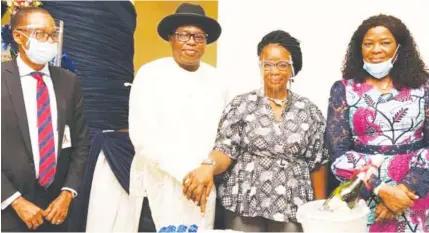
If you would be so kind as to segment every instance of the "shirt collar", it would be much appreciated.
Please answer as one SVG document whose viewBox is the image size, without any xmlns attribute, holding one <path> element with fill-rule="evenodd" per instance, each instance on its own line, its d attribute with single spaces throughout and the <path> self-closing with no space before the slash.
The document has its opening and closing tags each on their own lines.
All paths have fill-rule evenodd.
<svg viewBox="0 0 429 233">
<path fill-rule="evenodd" d="M 50 76 L 49 66 L 47 65 L 44 66 L 40 71 L 36 71 L 25 63 L 19 55 L 18 55 L 16 59 L 17 64 L 19 73 L 21 78 L 22 77 L 27 76 L 34 72 L 42 72 L 44 75 L 49 76 Z"/>
</svg>

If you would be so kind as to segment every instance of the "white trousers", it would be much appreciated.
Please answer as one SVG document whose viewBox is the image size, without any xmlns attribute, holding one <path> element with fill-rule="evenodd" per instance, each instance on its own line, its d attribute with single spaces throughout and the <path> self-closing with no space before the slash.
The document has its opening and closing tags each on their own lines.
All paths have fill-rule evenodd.
<svg viewBox="0 0 429 233">
<path fill-rule="evenodd" d="M 120 184 L 113 173 L 104 155 L 103 151 L 101 151 L 98 158 L 95 169 L 90 196 L 86 230 L 88 232 L 128 232 L 133 231 L 133 224 L 133 211 L 134 209 L 131 204 L 136 204 L 131 202 L 127 193 Z"/>
</svg>

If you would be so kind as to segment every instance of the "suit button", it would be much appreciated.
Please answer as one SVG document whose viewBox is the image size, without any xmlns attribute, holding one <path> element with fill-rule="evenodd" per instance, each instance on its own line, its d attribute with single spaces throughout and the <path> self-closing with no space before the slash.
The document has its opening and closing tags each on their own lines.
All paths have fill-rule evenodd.
<svg viewBox="0 0 429 233">
<path fill-rule="evenodd" d="M 30 162 L 30 165 L 34 167 L 34 163 L 32 162 Z"/>
</svg>

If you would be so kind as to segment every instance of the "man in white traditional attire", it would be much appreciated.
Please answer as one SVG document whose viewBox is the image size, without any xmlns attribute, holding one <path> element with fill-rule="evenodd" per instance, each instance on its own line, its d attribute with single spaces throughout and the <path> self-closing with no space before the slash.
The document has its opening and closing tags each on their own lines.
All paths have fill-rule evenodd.
<svg viewBox="0 0 429 233">
<path fill-rule="evenodd" d="M 156 60 L 141 67 L 136 76 L 131 90 L 130 99 L 129 131 L 131 140 L 135 148 L 136 154 L 131 168 L 130 191 L 130 198 L 136 201 L 135 230 L 146 231 L 201 231 L 213 229 L 216 193 L 214 188 L 208 196 L 207 204 L 203 214 L 199 204 L 188 200 L 182 191 L 182 179 L 191 171 L 202 164 L 209 166 L 215 166 L 212 160 L 204 160 L 212 149 L 221 115 L 224 108 L 227 103 L 227 90 L 222 79 L 217 73 L 215 68 L 201 61 L 206 46 L 216 41 L 221 33 L 221 28 L 217 21 L 206 16 L 202 6 L 184 3 L 178 7 L 175 14 L 166 17 L 158 24 L 158 33 L 165 40 L 170 42 L 172 49 L 172 56 Z M 149 219 L 151 214 L 155 226 L 141 226 L 149 223 L 142 220 L 138 228 L 139 219 Z"/>
</svg>

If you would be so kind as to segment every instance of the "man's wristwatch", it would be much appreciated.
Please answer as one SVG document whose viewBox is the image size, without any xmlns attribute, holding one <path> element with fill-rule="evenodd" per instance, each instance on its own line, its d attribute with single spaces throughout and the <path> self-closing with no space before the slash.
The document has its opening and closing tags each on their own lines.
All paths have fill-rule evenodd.
<svg viewBox="0 0 429 233">
<path fill-rule="evenodd" d="M 210 159 L 207 159 L 203 160 L 201 164 L 204 165 L 212 165 L 215 170 L 216 168 L 216 162 L 214 160 Z"/>
</svg>

